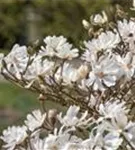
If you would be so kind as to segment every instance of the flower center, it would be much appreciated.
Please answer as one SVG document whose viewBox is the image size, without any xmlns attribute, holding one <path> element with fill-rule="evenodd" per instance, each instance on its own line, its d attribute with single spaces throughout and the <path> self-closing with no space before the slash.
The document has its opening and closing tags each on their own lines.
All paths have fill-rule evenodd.
<svg viewBox="0 0 135 150">
<path fill-rule="evenodd" d="M 102 78 L 106 75 L 102 72 L 99 72 L 95 74 L 100 78 Z"/>
</svg>

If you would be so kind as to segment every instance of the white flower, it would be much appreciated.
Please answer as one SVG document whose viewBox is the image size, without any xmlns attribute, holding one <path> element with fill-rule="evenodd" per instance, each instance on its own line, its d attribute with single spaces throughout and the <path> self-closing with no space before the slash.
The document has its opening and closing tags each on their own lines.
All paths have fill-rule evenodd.
<svg viewBox="0 0 135 150">
<path fill-rule="evenodd" d="M 134 49 L 135 43 L 134 45 L 135 39 L 135 22 L 130 20 L 129 23 L 125 18 L 122 23 L 122 21 L 118 21 L 118 29 L 121 36 L 125 43 L 126 41 L 129 45 L 130 50 L 134 51 Z"/>
<path fill-rule="evenodd" d="M 106 23 L 108 20 L 106 13 L 103 11 L 102 10 L 102 15 L 99 14 L 93 15 L 90 17 L 91 23 L 94 25 L 100 25 Z"/>
<path fill-rule="evenodd" d="M 72 66 L 68 63 L 64 63 L 64 65 L 58 69 L 57 73 L 55 74 L 55 78 L 57 82 L 61 80 L 62 79 L 64 83 L 64 84 L 68 85 L 72 85 L 72 83 L 77 81 L 79 78 L 78 74 L 77 69 Z"/>
<path fill-rule="evenodd" d="M 106 32 L 101 33 L 98 37 L 97 39 L 93 39 L 89 44 L 88 42 L 88 46 L 86 42 L 86 47 L 90 49 L 91 50 L 99 51 L 104 50 L 112 50 L 110 49 L 115 48 L 120 41 L 120 38 L 117 32 L 116 31 L 114 32 L 110 31 L 106 31 Z M 90 44 L 92 44 L 91 47 L 90 46 L 89 48 Z"/>
<path fill-rule="evenodd" d="M 117 150 L 122 143 L 123 139 L 122 141 L 122 137 L 121 139 L 120 136 L 117 132 L 111 132 L 107 134 L 104 138 L 104 148 L 107 150 Z"/>
<path fill-rule="evenodd" d="M 98 136 L 98 137 L 95 142 L 96 142 L 95 145 L 95 146 L 98 145 L 96 146 L 101 147 L 101 150 L 102 150 L 103 147 L 105 150 L 117 150 L 121 144 L 122 142 L 122 138 L 120 138 L 120 135 L 116 132 L 111 132 L 107 134 L 103 137 L 103 135 Z"/>
<path fill-rule="evenodd" d="M 49 134 L 47 138 L 45 140 L 45 150 L 51 150 L 55 149 L 60 150 L 62 149 L 63 150 L 66 144 L 72 142 L 77 143 L 81 142 L 81 139 L 76 137 L 76 136 L 70 134 L 69 132 L 71 131 L 71 132 L 75 130 L 74 128 L 66 129 L 68 130 L 63 131 L 63 127 L 62 126 L 58 132 L 58 129 L 54 129 L 54 133 L 53 134 Z"/>
<path fill-rule="evenodd" d="M 87 79 L 82 80 L 82 84 L 83 86 L 81 87 L 85 87 L 85 84 L 87 88 L 88 87 L 93 86 L 93 89 L 96 90 L 104 91 L 106 89 L 104 85 L 106 85 L 106 87 L 110 87 L 115 85 L 117 78 L 116 76 L 118 72 L 118 68 L 113 59 L 112 59 L 108 57 L 103 57 L 97 62 L 92 62 L 92 70 L 89 74 L 89 78 Z"/>
<path fill-rule="evenodd" d="M 112 118 L 111 117 L 109 121 L 105 121 L 104 119 L 104 122 L 106 122 L 106 128 L 108 128 L 108 130 L 116 131 L 116 132 L 121 134 L 121 132 L 122 134 L 128 125 L 128 119 L 126 115 L 127 114 L 125 114 L 121 112 L 117 112 Z"/>
<path fill-rule="evenodd" d="M 119 72 L 119 76 L 120 76 L 124 75 L 128 80 L 132 78 L 131 77 L 134 75 L 135 69 L 135 63 L 133 62 L 135 58 L 134 54 L 130 52 L 129 52 L 124 56 L 126 57 L 121 57 L 120 55 L 116 55 L 115 57 L 118 65 L 120 67 Z"/>
<path fill-rule="evenodd" d="M 17 44 L 15 44 L 12 49 L 10 53 L 4 58 L 4 60 L 6 63 L 8 70 L 12 72 L 14 74 L 19 78 L 20 78 L 20 72 L 23 72 L 25 69 L 27 65 L 28 59 L 27 47 L 25 46 L 20 46 Z"/>
<path fill-rule="evenodd" d="M 17 145 L 21 144 L 26 138 L 27 136 L 27 131 L 26 133 L 27 129 L 26 126 L 21 126 L 23 127 L 17 126 L 18 127 L 13 126 L 11 127 L 7 127 L 9 128 L 3 131 L 3 136 L 0 137 L 4 142 L 6 144 L 2 146 L 8 150 L 13 150 L 16 146 Z"/>
<path fill-rule="evenodd" d="M 121 102 L 118 100 L 117 100 L 113 102 L 109 101 L 104 104 L 100 104 L 99 109 L 100 110 L 98 110 L 101 115 L 106 118 L 113 118 L 117 116 L 119 114 L 127 114 L 129 110 L 125 107 L 125 102 Z"/>
<path fill-rule="evenodd" d="M 34 81 L 39 80 L 39 76 L 43 76 L 41 77 L 45 78 L 45 76 L 51 74 L 54 66 L 54 62 L 50 61 L 46 60 L 48 59 L 42 60 L 41 56 L 37 56 L 32 63 L 28 68 L 26 72 L 23 77 L 31 82 L 25 87 L 29 87 L 28 88 L 32 85 Z"/>
<path fill-rule="evenodd" d="M 131 120 L 126 127 L 125 130 L 124 134 L 126 137 L 130 142 L 133 146 L 135 149 L 135 122 L 131 122 Z"/>
<path fill-rule="evenodd" d="M 101 125 L 108 131 L 114 132 L 114 131 L 119 134 L 124 134 L 129 138 L 129 142 L 132 138 L 133 140 L 133 135 L 128 132 L 129 130 L 133 128 L 135 124 L 131 122 L 128 122 L 128 119 L 127 114 L 129 111 L 125 106 L 125 102 L 121 102 L 121 103 L 118 101 L 114 101 L 116 102 L 107 102 L 104 106 L 101 104 L 100 103 L 99 110 L 100 115 L 103 115 L 96 121 L 99 122 L 100 122 L 100 127 Z"/>
<path fill-rule="evenodd" d="M 33 114 L 28 114 L 27 116 L 27 120 L 25 120 L 25 123 L 29 130 L 33 132 L 34 130 L 40 127 L 41 127 L 44 122 L 46 115 L 47 114 L 42 114 L 40 110 L 35 110 L 31 113 Z"/>
<path fill-rule="evenodd" d="M 87 147 L 82 145 L 81 143 L 67 143 L 64 148 L 64 150 L 87 150 Z"/>
<path fill-rule="evenodd" d="M 57 82 L 61 81 L 61 79 L 63 80 L 63 84 L 66 85 L 71 85 L 75 82 L 79 81 L 87 76 L 88 73 L 88 69 L 87 65 L 82 64 L 84 65 L 82 65 L 78 68 L 73 67 L 73 66 L 68 63 L 64 63 L 64 65 L 58 69 L 58 70 L 55 75 L 55 78 Z"/>
<path fill-rule="evenodd" d="M 49 36 L 45 38 L 44 41 L 46 45 L 46 47 L 43 47 L 42 45 L 40 53 L 43 56 L 51 56 L 49 57 L 57 56 L 58 58 L 65 59 L 69 59 L 69 60 L 73 58 L 78 57 L 78 49 L 74 48 L 76 49 L 72 49 L 72 45 L 68 43 L 67 44 L 67 39 L 62 36 L 57 37 L 55 36 Z"/>
<path fill-rule="evenodd" d="M 90 46 L 91 48 L 90 40 L 87 44 L 85 41 L 86 50 L 85 51 L 82 55 L 81 59 L 89 63 L 94 60 L 97 60 L 97 53 L 95 48 L 95 52 L 93 48 L 91 50 Z"/>
<path fill-rule="evenodd" d="M 45 139 L 43 139 L 43 140 L 37 137 L 35 138 L 30 140 L 30 143 L 32 150 L 46 150 L 45 147 L 46 146 L 45 143 Z"/>
<path fill-rule="evenodd" d="M 105 31 L 107 32 L 102 32 L 98 37 L 97 39 L 91 39 L 93 40 L 86 42 L 85 40 L 84 44 L 86 48 L 86 50 L 82 57 L 82 58 L 88 62 L 89 62 L 94 59 L 92 58 L 95 57 L 96 53 L 100 51 L 108 52 L 112 52 L 109 50 L 111 50 L 117 46 L 120 41 L 120 38 L 117 32 Z"/>
<path fill-rule="evenodd" d="M 57 117 L 61 124 L 67 127 L 69 126 L 70 128 L 70 126 L 83 127 L 88 126 L 90 124 L 91 118 L 86 119 L 88 115 L 88 111 L 85 111 L 85 113 L 83 113 L 81 117 L 76 116 L 80 113 L 79 112 L 80 108 L 74 105 L 72 107 L 71 105 L 67 111 L 66 115 L 62 118 L 62 113 L 60 113 Z"/>
<path fill-rule="evenodd" d="M 104 149 L 109 150 L 117 150 L 117 148 L 121 145 L 122 141 L 122 138 L 121 138 L 119 133 L 117 131 L 113 130 L 108 130 L 106 122 L 105 121 L 103 122 L 98 125 L 94 127 L 90 133 L 89 140 L 87 141 L 86 139 L 85 143 L 87 146 L 88 148 L 88 145 L 91 149 L 91 150 L 95 149 L 93 150 L 98 150 L 96 149 L 100 150 Z"/>
</svg>

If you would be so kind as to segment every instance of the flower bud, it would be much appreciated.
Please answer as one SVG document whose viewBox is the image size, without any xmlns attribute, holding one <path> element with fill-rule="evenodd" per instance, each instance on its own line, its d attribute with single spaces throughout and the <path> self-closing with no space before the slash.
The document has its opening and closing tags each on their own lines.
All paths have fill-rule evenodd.
<svg viewBox="0 0 135 150">
<path fill-rule="evenodd" d="M 88 66 L 84 65 L 81 65 L 77 71 L 80 78 L 85 78 L 87 76 L 88 72 Z"/>
<path fill-rule="evenodd" d="M 82 20 L 82 23 L 85 29 L 89 30 L 90 26 L 90 23 L 88 21 L 84 20 Z"/>
<path fill-rule="evenodd" d="M 45 100 L 45 96 L 42 94 L 40 94 L 38 98 L 40 102 L 41 101 L 44 101 Z"/>
<path fill-rule="evenodd" d="M 57 111 L 56 109 L 50 109 L 48 112 L 48 120 L 50 124 L 50 125 L 54 126 L 55 122 L 56 124 Z"/>
<path fill-rule="evenodd" d="M 88 34 L 90 38 L 93 36 L 94 32 L 93 28 L 91 28 L 88 30 Z"/>
<path fill-rule="evenodd" d="M 106 23 L 108 20 L 106 13 L 103 11 L 102 10 L 102 15 L 100 14 L 98 14 L 94 16 L 92 15 L 90 18 L 91 23 L 94 25 L 100 25 Z"/>
</svg>

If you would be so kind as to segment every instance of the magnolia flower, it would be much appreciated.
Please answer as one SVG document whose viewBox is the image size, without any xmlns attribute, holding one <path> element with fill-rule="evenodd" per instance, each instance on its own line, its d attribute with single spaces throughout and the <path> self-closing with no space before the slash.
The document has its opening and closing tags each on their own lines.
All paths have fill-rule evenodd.
<svg viewBox="0 0 135 150">
<path fill-rule="evenodd" d="M 20 46 L 17 44 L 15 44 L 12 49 L 11 51 L 4 59 L 5 62 L 9 71 L 10 71 L 14 74 L 19 78 L 20 78 L 20 72 L 22 73 L 25 69 L 27 65 L 28 59 L 27 47 L 25 46 Z"/>
<path fill-rule="evenodd" d="M 93 25 L 100 25 L 106 23 L 108 20 L 107 16 L 105 12 L 106 11 L 102 11 L 102 15 L 99 14 L 93 15 L 90 17 L 90 20 Z"/>
<path fill-rule="evenodd" d="M 131 122 L 131 120 L 125 128 L 125 130 L 124 134 L 126 137 L 130 142 L 135 149 L 135 122 Z"/>
<path fill-rule="evenodd" d="M 42 76 L 44 79 L 46 75 L 50 75 L 52 72 L 54 66 L 54 62 L 50 61 L 46 60 L 48 59 L 42 60 L 43 59 L 39 56 L 37 56 L 37 59 L 36 57 L 30 66 L 29 66 L 26 72 L 23 76 L 24 78 L 30 81 L 30 82 L 26 87 L 28 88 L 32 85 L 34 81 L 39 80 L 39 76 Z"/>
<path fill-rule="evenodd" d="M 121 102 L 118 100 L 117 100 L 113 102 L 109 101 L 104 104 L 100 104 L 99 106 L 99 110 L 98 111 L 100 114 L 101 115 L 106 118 L 114 118 L 119 114 L 126 114 L 130 111 L 125 107 L 125 102 Z"/>
<path fill-rule="evenodd" d="M 94 150 L 104 150 L 102 149 L 109 150 L 117 150 L 118 148 L 121 144 L 123 140 L 120 136 L 120 133 L 114 130 L 108 130 L 108 127 L 105 121 L 101 122 L 93 127 L 90 133 L 90 135 L 88 139 L 83 141 L 84 144 L 85 142 L 85 146 L 86 144 L 88 148 L 89 146 L 89 149 Z"/>
<path fill-rule="evenodd" d="M 124 75 L 126 78 L 126 79 L 130 80 L 133 75 L 134 75 L 135 69 L 135 63 L 133 62 L 135 57 L 131 52 L 129 52 L 125 55 L 127 56 L 121 57 L 120 55 L 116 55 L 115 57 L 118 65 L 120 67 L 119 70 L 119 75 L 120 77 Z"/>
<path fill-rule="evenodd" d="M 111 132 L 107 134 L 104 138 L 104 140 L 103 144 L 105 149 L 108 150 L 117 150 L 122 143 L 123 139 L 122 141 L 122 137 L 121 139 L 120 136 L 117 132 L 113 131 L 115 132 Z"/>
<path fill-rule="evenodd" d="M 102 149 L 109 150 L 117 150 L 121 144 L 123 140 L 122 139 L 121 137 L 120 139 L 120 134 L 118 134 L 118 133 L 114 131 L 115 132 L 109 132 L 107 135 L 106 133 L 104 137 L 103 134 L 103 133 L 98 132 L 94 137 L 94 135 L 90 137 L 92 140 L 94 142 L 90 145 L 92 145 L 91 148 L 92 146 L 91 150 L 104 150 Z"/>
<path fill-rule="evenodd" d="M 116 75 L 118 74 L 118 68 L 113 59 L 112 59 L 108 57 L 106 58 L 107 57 L 103 57 L 99 59 L 99 62 L 92 62 L 92 70 L 89 74 L 89 78 L 87 79 L 82 80 L 82 82 L 83 86 L 81 87 L 88 87 L 92 86 L 94 90 L 98 90 L 103 91 L 106 89 L 104 85 L 106 85 L 106 87 L 110 87 L 115 85 L 117 79 Z"/>
<path fill-rule="evenodd" d="M 18 127 L 13 126 L 11 127 L 7 127 L 9 128 L 3 131 L 3 136 L 0 137 L 3 141 L 4 141 L 5 145 L 3 145 L 3 149 L 4 148 L 8 150 L 14 150 L 15 147 L 17 147 L 15 146 L 20 144 L 26 139 L 27 135 L 27 131 L 26 133 L 27 129 L 26 126 L 21 126 L 23 127 L 17 126 Z"/>
<path fill-rule="evenodd" d="M 120 135 L 124 136 L 124 139 L 125 137 L 127 141 L 129 141 L 133 148 L 134 147 L 135 149 L 135 142 L 134 144 L 135 140 L 134 131 L 135 123 L 134 123 L 130 121 L 128 121 L 128 119 L 125 113 L 121 111 L 122 112 L 116 111 L 114 115 L 108 120 L 109 119 L 105 120 L 107 119 L 104 120 L 100 119 L 98 120 L 102 120 L 102 124 L 101 121 L 99 126 L 104 126 L 102 127 L 106 128 L 104 129 L 110 132 L 114 132 L 118 134 L 120 137 Z M 99 130 L 98 127 L 98 125 L 96 128 Z M 98 130 L 97 132 L 99 132 Z M 115 141 L 114 143 L 116 143 Z M 121 139 L 122 141 L 122 138 Z"/>
<path fill-rule="evenodd" d="M 116 132 L 121 134 L 121 132 L 122 134 L 128 125 L 128 119 L 126 115 L 127 114 L 125 114 L 121 112 L 117 112 L 109 121 L 106 121 L 106 128 L 108 128 L 108 130 L 116 131 Z"/>
<path fill-rule="evenodd" d="M 96 53 L 100 51 L 102 51 L 106 53 L 107 52 L 111 52 L 111 50 L 117 46 L 120 41 L 120 38 L 117 32 L 114 33 L 110 31 L 106 31 L 104 34 L 104 32 L 99 35 L 97 39 L 91 39 L 93 40 L 86 42 L 85 40 L 84 44 L 86 48 L 86 50 L 83 55 L 82 57 L 84 57 L 82 58 L 88 62 L 89 62 L 94 59 L 92 58 L 95 57 Z"/>
<path fill-rule="evenodd" d="M 90 42 L 87 43 L 85 43 L 86 48 L 89 48 L 85 50 L 85 52 L 82 54 L 81 59 L 87 62 L 87 63 L 91 63 L 91 61 L 93 61 L 93 60 L 97 60 L 97 53 L 95 48 L 95 52 L 94 49 L 90 49 L 91 46 Z M 88 45 L 90 45 L 88 46 Z M 89 44 L 88 43 L 89 43 Z M 89 47 L 90 46 L 90 47 Z"/>
<path fill-rule="evenodd" d="M 134 49 L 135 43 L 134 45 L 135 39 L 135 22 L 130 20 L 129 23 L 125 18 L 122 23 L 122 21 L 118 21 L 118 29 L 121 36 L 124 41 L 125 42 L 129 44 L 130 51 L 131 49 L 134 53 Z"/>
<path fill-rule="evenodd" d="M 86 119 L 88 115 L 88 111 L 86 111 L 81 115 L 83 116 L 79 117 L 77 116 L 79 112 L 80 108 L 74 105 L 72 107 L 71 105 L 67 111 L 66 115 L 62 118 L 62 113 L 61 113 L 57 116 L 58 120 L 62 123 L 61 124 L 67 127 L 73 126 L 80 127 L 84 127 L 89 125 L 91 120 L 91 118 Z"/>
<path fill-rule="evenodd" d="M 68 85 L 72 85 L 72 83 L 77 81 L 79 78 L 78 74 L 77 69 L 72 66 L 68 63 L 64 63 L 64 65 L 58 69 L 58 70 L 55 75 L 55 78 L 57 82 L 61 81 L 61 78 L 63 80 L 64 84 Z"/>
<path fill-rule="evenodd" d="M 83 146 L 79 143 L 67 143 L 64 148 L 64 150 L 79 150 L 84 149 L 85 150 L 87 148 Z"/>
<path fill-rule="evenodd" d="M 66 129 L 68 130 L 63 131 L 63 127 L 62 126 L 58 132 L 58 129 L 54 129 L 54 133 L 53 134 L 49 134 L 47 138 L 45 140 L 45 150 L 51 150 L 56 149 L 61 150 L 59 149 L 64 149 L 64 148 L 66 144 L 71 142 L 78 143 L 82 141 L 81 139 L 76 137 L 77 136 L 73 136 L 68 132 L 71 132 L 75 130 L 74 128 Z"/>
<path fill-rule="evenodd" d="M 28 114 L 27 116 L 27 120 L 25 120 L 25 123 L 29 130 L 33 132 L 36 128 L 37 129 L 42 126 L 45 120 L 46 114 L 42 114 L 40 110 L 36 110 L 31 113 L 33 114 Z"/>
<path fill-rule="evenodd" d="M 64 148 L 64 150 L 93 150 L 93 145 L 93 141 L 89 138 L 84 140 L 83 140 L 78 143 L 73 142 L 75 143 L 71 142 L 67 143 Z M 98 150 L 96 149 L 94 149 L 94 150 Z"/>
<path fill-rule="evenodd" d="M 33 150 L 46 150 L 45 147 L 46 146 L 45 143 L 45 139 L 41 139 L 37 137 L 35 138 L 30 140 L 30 145 L 32 149 Z"/>
<path fill-rule="evenodd" d="M 54 66 L 54 62 L 53 62 L 46 60 L 48 59 L 42 60 L 40 56 L 38 59 L 35 59 L 27 70 L 27 71 L 24 77 L 28 79 L 28 80 L 32 80 L 36 78 L 38 78 L 38 76 L 43 76 L 43 77 L 47 74 L 49 74 L 52 70 Z"/>
<path fill-rule="evenodd" d="M 55 56 L 62 59 L 67 59 L 71 60 L 73 58 L 78 57 L 78 49 L 74 48 L 76 49 L 72 49 L 72 45 L 68 43 L 67 44 L 67 39 L 62 36 L 57 37 L 55 36 L 49 36 L 45 38 L 44 41 L 46 45 L 46 47 L 43 47 L 42 45 L 40 53 L 43 56 L 48 56 L 52 57 Z"/>
</svg>

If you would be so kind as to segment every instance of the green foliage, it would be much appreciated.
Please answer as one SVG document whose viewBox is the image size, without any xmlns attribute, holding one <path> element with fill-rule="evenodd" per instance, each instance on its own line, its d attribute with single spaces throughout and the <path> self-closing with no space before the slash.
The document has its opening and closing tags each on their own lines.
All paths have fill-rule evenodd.
<svg viewBox="0 0 135 150">
<path fill-rule="evenodd" d="M 22 34 L 21 23 L 22 23 L 24 19 L 23 18 L 23 8 L 20 3 L 17 2 L 13 3 L 6 3 L 1 1 L 0 4 L 0 47 L 5 48 L 3 49 L 7 49 L 14 43 L 15 43 L 17 38 Z"/>
<path fill-rule="evenodd" d="M 63 35 L 69 38 L 69 40 L 70 40 L 77 45 L 79 41 L 86 39 L 87 35 L 87 32 L 86 34 L 82 34 L 83 30 L 84 30 L 81 22 L 83 18 L 89 18 L 90 14 L 94 13 L 96 9 L 97 12 L 103 9 L 108 6 L 108 1 L 102 0 L 104 1 L 98 0 L 98 1 L 93 0 L 87 1 L 89 0 L 80 0 L 82 1 L 74 0 L 73 1 L 67 0 L 62 1 L 58 0 L 57 0 L 49 2 L 47 1 L 41 2 L 43 1 L 38 2 L 38 6 L 36 2 L 34 6 L 35 6 L 36 11 L 40 13 L 42 18 L 42 22 L 41 25 L 40 30 L 43 36 L 45 36 L 49 34 L 54 35 L 54 34 L 59 35 Z"/>
<path fill-rule="evenodd" d="M 20 109 L 22 108 L 23 110 L 27 110 L 28 106 L 29 108 L 29 103 L 34 106 L 35 104 L 34 100 L 35 102 L 36 100 L 36 94 L 32 94 L 32 93 L 27 91 L 27 90 L 19 88 L 16 86 L 12 84 L 5 82 L 1 82 L 0 85 L 0 107 L 8 107 Z M 28 105 L 26 106 L 22 106 L 27 102 Z"/>
<path fill-rule="evenodd" d="M 29 36 L 29 23 L 31 23 L 35 26 L 34 28 L 34 32 L 37 32 L 41 38 L 42 38 L 48 35 L 63 35 L 69 38 L 69 40 L 77 45 L 82 40 L 86 39 L 87 35 L 87 32 L 86 34 L 82 34 L 83 30 L 84 30 L 81 23 L 82 19 L 85 18 L 89 19 L 90 14 L 97 12 L 99 12 L 104 9 L 108 6 L 110 1 L 106 0 L 72 0 L 74 1 L 68 0 L 36 0 L 29 2 L 31 3 L 26 3 L 26 1 L 17 1 L 13 0 L 13 1 L 7 3 L 7 2 L 3 0 L 3 2 L 1 2 L 0 9 L 0 47 L 3 49 L 11 49 L 12 45 L 16 42 L 18 42 L 22 44 L 26 44 L 28 40 Z M 34 21 L 29 18 L 31 20 L 28 20 L 29 12 L 30 9 L 36 15 L 35 17 L 36 21 Z"/>
</svg>

